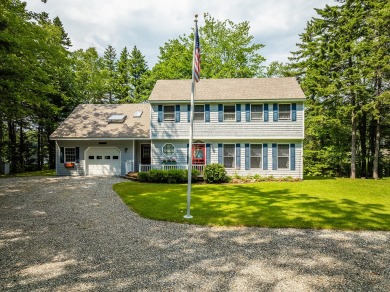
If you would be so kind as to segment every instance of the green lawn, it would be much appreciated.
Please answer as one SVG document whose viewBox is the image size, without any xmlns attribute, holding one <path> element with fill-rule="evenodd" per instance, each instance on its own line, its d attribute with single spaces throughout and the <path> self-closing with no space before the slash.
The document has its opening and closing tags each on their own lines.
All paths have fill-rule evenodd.
<svg viewBox="0 0 390 292">
<path fill-rule="evenodd" d="M 159 220 L 205 225 L 230 226 L 257 226 L 261 227 L 338 229 L 347 230 L 390 230 L 390 179 L 375 180 L 323 179 L 308 178 L 302 182 L 265 182 L 246 184 L 225 184 L 221 185 L 195 184 L 192 188 L 191 213 L 194 219 L 183 219 L 186 212 L 186 185 L 154 184 L 149 184 L 130 182 L 124 182 L 114 185 L 114 189 L 128 206 L 143 217 Z"/>
<path fill-rule="evenodd" d="M 0 177 L 24 177 L 41 176 L 55 176 L 55 170 L 50 169 L 50 170 L 35 171 L 29 172 L 20 173 L 12 175 L 0 175 Z"/>
</svg>

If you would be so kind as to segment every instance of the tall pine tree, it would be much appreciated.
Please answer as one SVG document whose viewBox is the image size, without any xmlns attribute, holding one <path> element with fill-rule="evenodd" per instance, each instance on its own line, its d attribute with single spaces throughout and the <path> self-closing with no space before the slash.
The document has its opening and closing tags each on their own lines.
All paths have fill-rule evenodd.
<svg viewBox="0 0 390 292">
<path fill-rule="evenodd" d="M 119 59 L 116 64 L 117 72 L 117 77 L 115 87 L 115 94 L 117 98 L 120 103 L 125 103 L 130 102 L 130 85 L 129 62 L 129 56 L 128 51 L 126 47 L 124 47 L 121 52 L 120 55 Z"/>
<path fill-rule="evenodd" d="M 326 134 L 319 131 L 311 131 L 317 126 L 313 123 L 307 123 L 308 139 L 317 143 L 306 143 L 306 152 L 314 151 L 320 157 L 321 152 L 328 147 L 334 147 L 335 138 L 340 136 L 341 146 L 346 139 L 350 134 L 349 151 L 343 147 L 338 149 L 339 163 L 338 168 L 345 174 L 345 160 L 349 160 L 350 165 L 349 169 L 351 178 L 355 178 L 359 174 L 366 177 L 366 159 L 369 155 L 367 147 L 367 119 L 375 119 L 367 108 L 377 95 L 374 91 L 375 84 L 381 83 L 377 76 L 378 68 L 383 68 L 386 61 L 386 54 L 380 53 L 390 41 L 384 29 L 378 29 L 378 23 L 386 23 L 384 12 L 389 4 L 381 0 L 377 1 L 371 0 L 361 1 L 347 0 L 340 6 L 327 6 L 323 9 L 317 9 L 318 17 L 311 20 L 308 24 L 305 31 L 301 36 L 301 42 L 298 50 L 291 59 L 298 75 L 301 79 L 301 83 L 309 98 L 307 110 L 307 121 L 318 118 L 318 113 L 322 113 L 325 120 L 333 120 L 339 130 L 330 132 Z M 373 62 L 373 55 L 384 60 L 379 66 Z M 347 123 L 349 118 L 349 129 L 347 133 L 340 131 Z M 375 49 L 377 40 L 381 38 L 381 50 Z M 328 153 L 325 161 L 331 161 L 332 153 Z M 372 19 L 376 19 L 376 25 L 370 24 L 370 14 Z M 306 160 L 310 162 L 310 155 L 305 154 Z M 375 41 L 371 40 L 376 34 Z M 326 123 L 325 128 L 330 126 Z M 382 78 L 385 74 L 381 74 Z"/>
<path fill-rule="evenodd" d="M 145 58 L 142 54 L 140 50 L 135 46 L 131 52 L 129 60 L 129 71 L 131 88 L 130 89 L 130 98 L 129 102 L 135 103 L 143 101 L 147 99 L 151 91 L 151 88 L 148 83 L 149 71 Z"/>
<path fill-rule="evenodd" d="M 104 66 L 107 73 L 106 82 L 107 89 L 108 93 L 108 103 L 114 103 L 115 97 L 114 91 L 115 89 L 115 81 L 117 76 L 116 61 L 116 51 L 110 44 L 105 50 L 103 59 L 104 61 Z"/>
</svg>

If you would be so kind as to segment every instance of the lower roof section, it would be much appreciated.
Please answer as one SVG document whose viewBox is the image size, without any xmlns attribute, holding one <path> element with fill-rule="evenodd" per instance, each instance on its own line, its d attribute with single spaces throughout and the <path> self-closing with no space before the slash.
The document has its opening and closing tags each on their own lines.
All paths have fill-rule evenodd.
<svg viewBox="0 0 390 292">
<path fill-rule="evenodd" d="M 144 139 L 150 137 L 150 104 L 83 104 L 76 107 L 64 122 L 54 131 L 50 137 L 51 140 L 65 140 L 84 139 L 88 140 L 99 139 Z M 124 116 L 123 121 L 117 122 L 112 122 L 109 118 L 113 116 Z M 139 115 L 140 111 L 143 114 Z"/>
</svg>

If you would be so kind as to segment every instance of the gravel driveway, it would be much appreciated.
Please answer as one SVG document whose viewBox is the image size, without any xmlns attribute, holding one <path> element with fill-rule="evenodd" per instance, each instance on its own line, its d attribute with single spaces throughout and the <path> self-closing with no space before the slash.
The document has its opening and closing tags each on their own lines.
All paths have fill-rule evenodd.
<svg viewBox="0 0 390 292">
<path fill-rule="evenodd" d="M 141 218 L 129 210 L 112 190 L 112 185 L 122 180 L 118 178 L 106 178 L 35 177 L 31 178 L 0 178 L 0 291 L 7 291 L 390 291 L 390 232 L 355 232 L 279 229 L 245 228 L 213 228 L 154 221 Z"/>
</svg>

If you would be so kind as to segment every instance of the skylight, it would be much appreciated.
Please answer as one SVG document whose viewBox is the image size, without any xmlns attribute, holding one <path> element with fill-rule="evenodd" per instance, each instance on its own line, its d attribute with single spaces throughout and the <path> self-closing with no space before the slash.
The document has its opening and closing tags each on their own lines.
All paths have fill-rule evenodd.
<svg viewBox="0 0 390 292">
<path fill-rule="evenodd" d="M 134 118 L 138 118 L 142 116 L 143 111 L 141 110 L 139 110 L 135 112 L 133 116 Z"/>
<path fill-rule="evenodd" d="M 120 114 L 113 114 L 115 115 L 111 115 L 108 119 L 108 123 L 123 123 L 125 120 L 127 116 L 128 115 Z"/>
</svg>

